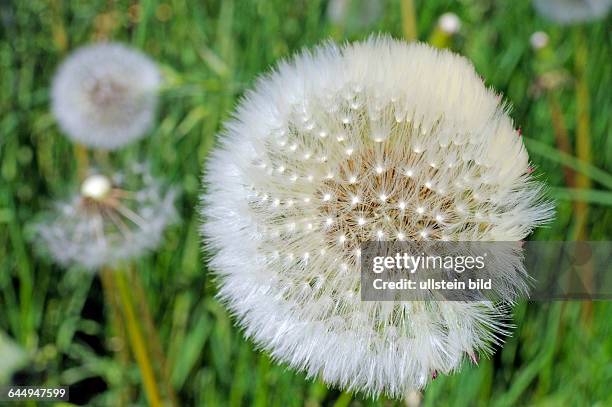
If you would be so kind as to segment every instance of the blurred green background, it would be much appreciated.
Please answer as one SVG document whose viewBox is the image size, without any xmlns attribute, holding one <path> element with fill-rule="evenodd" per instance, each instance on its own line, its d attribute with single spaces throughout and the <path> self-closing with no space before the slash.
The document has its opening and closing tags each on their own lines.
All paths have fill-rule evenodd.
<svg viewBox="0 0 612 407">
<path fill-rule="evenodd" d="M 30 242 L 32 217 L 76 188 L 77 178 L 72 144 L 61 135 L 49 109 L 49 84 L 59 62 L 77 46 L 99 40 L 119 40 L 145 51 L 161 65 L 167 84 L 161 98 L 157 123 L 146 139 L 110 156 L 117 167 L 137 159 L 150 161 L 156 173 L 183 190 L 178 206 L 183 222 L 170 228 L 165 243 L 158 252 L 136 262 L 135 270 L 139 274 L 167 362 L 167 380 L 176 393 L 178 405 L 334 406 L 405 405 L 407 401 L 375 400 L 337 391 L 276 364 L 244 338 L 215 296 L 215 284 L 202 259 L 197 212 L 200 170 L 219 130 L 243 92 L 276 61 L 330 37 L 339 41 L 363 39 L 373 32 L 384 32 L 400 38 L 407 32 L 400 1 L 353 1 L 341 19 L 329 19 L 328 1 L 245 0 L 205 1 L 9 1 L 1 0 L 0 5 L 0 331 L 0 379 L 20 385 L 70 385 L 71 403 L 97 405 L 147 405 L 138 370 L 108 311 L 99 277 L 75 269 L 65 270 L 35 256 Z M 609 240 L 612 232 L 612 140 L 610 136 L 611 90 L 611 43 L 610 18 L 575 26 L 559 26 L 538 16 L 529 1 L 416 0 L 417 31 L 419 40 L 432 40 L 470 58 L 488 85 L 503 93 L 522 132 L 537 174 L 551 186 L 550 195 L 558 201 L 556 220 L 529 238 L 557 240 Z M 577 405 L 612 406 L 612 304 L 603 302 L 521 302 L 514 310 L 514 335 L 489 359 L 482 359 L 478 367 L 466 363 L 461 373 L 436 378 L 421 395 L 411 395 L 411 405 Z M 436 29 L 438 16 L 452 10 L 463 22 L 459 34 L 441 41 Z M 549 46 L 536 52 L 530 45 L 530 35 L 540 29 L 550 36 Z M 26 356 L 25 362 L 12 364 L 11 357 L 19 359 L 16 344 Z M 11 365 L 16 366 L 12 379 L 5 378 Z"/>
</svg>

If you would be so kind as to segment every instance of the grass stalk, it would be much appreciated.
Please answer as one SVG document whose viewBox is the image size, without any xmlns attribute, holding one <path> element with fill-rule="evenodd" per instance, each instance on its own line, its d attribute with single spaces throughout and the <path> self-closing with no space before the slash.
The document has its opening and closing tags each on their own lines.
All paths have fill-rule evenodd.
<svg viewBox="0 0 612 407">
<path fill-rule="evenodd" d="M 79 181 L 83 181 L 86 177 L 88 172 L 89 166 L 89 155 L 87 149 L 82 145 L 78 143 L 74 143 L 74 152 L 77 168 L 77 174 Z"/>
<path fill-rule="evenodd" d="M 129 361 L 129 353 L 127 350 L 126 346 L 128 342 L 126 336 L 125 330 L 122 323 L 121 306 L 118 300 L 117 291 L 113 278 L 114 271 L 108 268 L 103 268 L 100 272 L 100 279 L 103 287 L 105 299 L 110 313 L 110 320 L 113 332 L 120 341 L 120 346 L 117 352 L 117 359 L 122 366 L 127 366 Z M 129 388 L 126 392 L 122 391 L 120 401 L 122 405 L 127 405 L 129 401 Z"/>
<path fill-rule="evenodd" d="M 588 163 L 592 163 L 591 150 L 590 119 L 589 108 L 589 95 L 586 70 L 587 60 L 587 49 L 583 31 L 579 28 L 576 32 L 577 38 L 577 43 L 575 59 L 576 79 L 576 113 L 577 117 L 576 130 L 576 152 L 577 158 L 584 162 Z M 584 240 L 586 236 L 586 224 L 588 219 L 589 207 L 587 203 L 579 201 L 575 203 L 575 217 L 574 236 L 576 240 Z M 579 173 L 576 178 L 576 188 L 589 189 L 592 184 L 590 178 Z"/>
<path fill-rule="evenodd" d="M 145 332 L 150 341 L 152 354 L 159 363 L 162 381 L 166 389 L 166 392 L 172 406 L 177 406 L 178 404 L 175 392 L 171 384 L 170 375 L 167 362 L 160 342 L 159 335 L 154 323 L 142 283 L 141 279 L 139 274 L 131 272 L 130 275 L 139 313 L 143 319 Z"/>
<path fill-rule="evenodd" d="M 565 154 L 572 156 L 573 154 L 572 148 L 564 118 L 557 96 L 552 90 L 547 97 L 557 148 Z M 576 176 L 575 171 L 571 168 L 566 166 L 563 170 L 566 185 L 571 188 L 575 188 L 575 180 Z"/>
<path fill-rule="evenodd" d="M 553 199 L 577 202 L 582 202 L 588 204 L 595 204 L 605 206 L 612 206 L 612 192 L 608 191 L 593 190 L 589 190 L 581 188 L 568 188 L 550 187 L 548 190 Z"/>
<path fill-rule="evenodd" d="M 612 174 L 591 164 L 559 150 L 533 138 L 525 138 L 524 141 L 530 153 L 537 154 L 543 158 L 571 168 L 576 171 L 604 186 L 612 190 Z"/>
<path fill-rule="evenodd" d="M 417 38 L 417 30 L 416 13 L 414 4 L 414 0 L 401 0 L 401 5 L 402 25 L 403 33 L 405 40 L 410 41 L 415 41 Z"/>
<path fill-rule="evenodd" d="M 156 381 L 153 364 L 147 351 L 147 344 L 140 326 L 137 319 L 128 284 L 127 278 L 125 270 L 115 270 L 113 274 L 124 316 L 130 344 L 134 355 L 142 376 L 143 385 L 147 399 L 152 407 L 160 407 L 163 405 L 161 395 Z"/>
<path fill-rule="evenodd" d="M 587 73 L 588 51 L 585 36 L 583 31 L 579 26 L 576 31 L 577 41 L 575 56 L 576 84 L 576 113 L 577 117 L 576 132 L 576 156 L 585 163 L 592 163 L 591 147 L 590 104 L 589 106 L 590 99 L 588 87 Z M 589 203 L 582 201 L 575 201 L 574 206 L 575 217 L 574 221 L 573 240 L 584 240 L 588 239 L 588 234 L 587 227 L 589 212 Z M 592 301 L 586 301 L 582 303 L 583 320 L 590 325 L 592 318 Z M 592 183 L 590 178 L 579 174 L 576 178 L 576 187 L 580 189 L 587 189 L 591 188 Z M 593 285 L 593 280 L 592 271 L 585 270 L 584 281 L 586 290 L 591 290 Z"/>
</svg>

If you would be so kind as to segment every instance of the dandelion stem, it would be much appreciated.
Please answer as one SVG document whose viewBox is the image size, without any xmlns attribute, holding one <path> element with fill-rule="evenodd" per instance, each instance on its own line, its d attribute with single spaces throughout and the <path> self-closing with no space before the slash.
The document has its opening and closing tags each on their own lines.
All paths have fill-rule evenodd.
<svg viewBox="0 0 612 407">
<path fill-rule="evenodd" d="M 579 159 L 588 163 L 592 162 L 591 151 L 589 100 L 589 96 L 587 74 L 588 51 L 584 33 L 579 26 L 576 31 L 577 43 L 575 58 L 575 67 L 577 80 L 576 85 L 576 107 L 577 111 L 576 144 L 576 154 Z M 573 240 L 584 240 L 588 238 L 587 231 L 587 226 L 589 210 L 589 203 L 582 201 L 576 201 L 574 204 L 575 212 L 573 236 Z M 580 189 L 589 189 L 592 184 L 591 179 L 579 173 L 576 178 L 576 187 Z M 582 311 L 584 316 L 583 320 L 590 323 L 592 315 L 592 302 L 588 301 L 583 303 Z M 593 284 L 592 277 L 592 270 L 586 269 L 584 272 L 584 283 L 587 290 L 591 289 Z"/>
<path fill-rule="evenodd" d="M 161 396 L 157 385 L 153 366 L 148 353 L 146 343 L 140 327 L 137 321 L 134 307 L 128 287 L 128 283 L 125 270 L 117 270 L 113 273 L 119 295 L 123 311 L 130 344 L 141 373 L 145 392 L 150 405 L 154 407 L 162 407 L 162 403 Z"/>
<path fill-rule="evenodd" d="M 114 334 L 120 339 L 120 346 L 117 354 L 120 365 L 127 366 L 129 359 L 129 354 L 126 347 L 127 341 L 124 328 L 122 324 L 121 309 L 117 296 L 117 291 L 112 277 L 113 270 L 107 268 L 103 268 L 100 273 L 100 277 L 106 300 L 108 306 L 111 314 L 110 318 Z M 129 398 L 129 390 L 126 392 L 121 391 L 121 405 L 127 405 Z"/>
<path fill-rule="evenodd" d="M 347 407 L 350 403 L 352 399 L 352 395 L 349 393 L 344 391 L 336 401 L 334 404 L 334 407 Z"/>
<path fill-rule="evenodd" d="M 427 42 L 437 48 L 449 48 L 451 43 L 452 36 L 440 29 L 437 25 L 436 27 L 428 39 Z"/>
<path fill-rule="evenodd" d="M 94 159 L 94 160 L 98 166 L 99 165 L 103 167 L 101 168 L 106 168 L 110 167 L 109 159 L 109 155 L 107 150 L 103 150 L 97 149 L 93 151 Z"/>
<path fill-rule="evenodd" d="M 75 158 L 77 165 L 77 174 L 79 181 L 83 181 L 87 175 L 89 164 L 89 158 L 87 149 L 83 145 L 76 143 L 74 146 L 74 150 Z"/>
<path fill-rule="evenodd" d="M 590 128 L 589 105 L 589 93 L 586 73 L 587 55 L 587 48 L 582 30 L 577 29 L 577 45 L 575 59 L 575 66 L 577 79 L 576 88 L 576 107 L 577 111 L 576 144 L 576 154 L 578 159 L 591 164 L 591 149 Z M 583 241 L 586 236 L 586 225 L 588 218 L 589 207 L 587 203 L 583 202 L 576 202 L 575 207 L 575 220 L 574 239 Z M 576 179 L 576 187 L 587 189 L 591 188 L 591 179 L 579 173 Z"/>
<path fill-rule="evenodd" d="M 404 38 L 408 41 L 413 41 L 417 39 L 417 28 L 416 15 L 414 3 L 414 0 L 401 0 L 401 7 L 402 23 Z"/>
<path fill-rule="evenodd" d="M 166 359 L 163 352 L 159 338 L 159 334 L 155 326 L 145 294 L 141 279 L 138 273 L 130 273 L 132 285 L 134 289 L 135 297 L 138 304 L 138 310 L 144 321 L 144 327 L 146 335 L 150 340 L 153 355 L 159 362 L 161 373 L 161 378 L 166 388 L 166 391 L 172 405 L 174 406 L 178 405 L 175 393 L 170 381 L 170 374 L 167 366 Z"/>
<path fill-rule="evenodd" d="M 555 95 L 552 90 L 547 96 L 554 131 L 556 144 L 559 150 L 567 155 L 572 156 L 572 148 L 562 111 L 556 93 Z M 571 188 L 575 187 L 575 171 L 571 168 L 566 166 L 564 169 L 565 182 L 567 186 Z"/>
</svg>

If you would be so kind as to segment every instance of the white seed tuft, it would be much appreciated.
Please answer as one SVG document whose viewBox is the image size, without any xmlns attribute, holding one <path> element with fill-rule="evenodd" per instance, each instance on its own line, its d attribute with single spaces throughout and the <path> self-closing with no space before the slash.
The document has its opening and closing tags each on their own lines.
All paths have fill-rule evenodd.
<svg viewBox="0 0 612 407">
<path fill-rule="evenodd" d="M 126 173 L 115 174 L 112 179 L 99 174 L 94 174 L 87 177 L 81 186 L 81 192 L 73 196 L 69 201 L 58 203 L 55 209 L 46 214 L 41 221 L 35 224 L 36 241 L 41 252 L 49 255 L 58 263 L 64 266 L 75 266 L 94 271 L 106 266 L 112 267 L 119 261 L 134 259 L 155 248 L 161 243 L 163 232 L 168 224 L 176 220 L 177 216 L 174 204 L 176 193 L 173 189 L 164 189 L 160 182 L 149 174 L 145 166 L 137 165 Z"/>
<path fill-rule="evenodd" d="M 69 56 L 58 69 L 52 83 L 52 110 L 62 129 L 72 140 L 94 148 L 115 149 L 142 137 L 152 124 L 157 101 L 157 93 L 161 80 L 160 74 L 155 64 L 147 57 L 138 51 L 117 43 L 101 43 L 78 49 Z"/>
<path fill-rule="evenodd" d="M 455 13 L 447 12 L 440 16 L 438 20 L 438 25 L 443 32 L 449 35 L 453 35 L 459 32 L 461 26 L 461 22 L 459 18 Z"/>
<path fill-rule="evenodd" d="M 548 44 L 549 42 L 549 38 L 548 34 L 542 31 L 538 31 L 533 33 L 530 37 L 530 43 L 532 48 L 537 51 L 538 50 L 545 48 Z"/>
</svg>

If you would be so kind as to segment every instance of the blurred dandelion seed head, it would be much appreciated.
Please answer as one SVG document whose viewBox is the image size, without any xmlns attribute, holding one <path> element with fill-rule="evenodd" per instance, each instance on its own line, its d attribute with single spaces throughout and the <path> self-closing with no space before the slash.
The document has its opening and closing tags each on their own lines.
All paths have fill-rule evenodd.
<svg viewBox="0 0 612 407">
<path fill-rule="evenodd" d="M 138 51 L 116 43 L 100 43 L 78 49 L 67 58 L 58 69 L 52 83 L 52 110 L 61 127 L 72 140 L 91 147 L 109 149 L 116 149 L 143 136 L 152 123 L 157 102 L 157 91 L 160 85 L 160 74 L 154 62 Z"/>
<path fill-rule="evenodd" d="M 360 244 L 369 240 L 519 240 L 551 216 L 551 206 L 542 200 L 542 186 L 531 179 L 527 153 L 499 97 L 487 89 L 466 58 L 421 44 L 409 44 L 377 36 L 367 41 L 339 47 L 331 43 L 302 53 L 259 80 L 254 90 L 247 92 L 208 163 L 205 180 L 203 237 L 213 255 L 209 265 L 220 276 L 220 295 L 239 320 L 248 336 L 279 360 L 329 383 L 353 390 L 402 398 L 411 390 L 423 388 L 437 372 L 448 373 L 458 369 L 465 355 L 488 350 L 506 328 L 506 306 L 483 302 L 360 302 Z"/>
<path fill-rule="evenodd" d="M 93 174 L 86 178 L 83 182 L 81 186 L 81 194 L 84 198 L 88 198 L 93 200 L 100 201 L 108 196 L 112 189 L 112 185 L 110 179 L 103 175 L 97 174 Z"/>
<path fill-rule="evenodd" d="M 384 3 L 380 0 L 330 0 L 326 11 L 328 19 L 333 23 L 341 26 L 348 25 L 353 28 L 360 29 L 373 25 L 382 17 L 384 9 Z"/>
<path fill-rule="evenodd" d="M 457 34 L 460 30 L 461 26 L 461 22 L 458 16 L 452 12 L 448 12 L 441 15 L 438 20 L 438 25 L 443 32 L 447 34 L 452 35 Z"/>
<path fill-rule="evenodd" d="M 161 243 L 164 230 L 170 224 L 176 220 L 177 216 L 174 204 L 176 193 L 173 189 L 165 189 L 159 180 L 150 175 L 145 165 L 135 165 L 127 172 L 115 174 L 112 179 L 100 174 L 93 174 L 86 178 L 81 186 L 81 191 L 66 202 L 61 202 L 39 222 L 35 225 L 37 239 L 42 251 L 48 254 L 58 263 L 64 266 L 77 266 L 92 270 L 107 266 L 112 266 L 119 261 L 137 258 L 154 249 Z"/>
<path fill-rule="evenodd" d="M 530 44 L 533 49 L 537 51 L 544 48 L 548 45 L 549 41 L 549 37 L 547 33 L 541 31 L 537 31 L 532 34 L 530 38 Z"/>
<path fill-rule="evenodd" d="M 590 21 L 600 19 L 606 17 L 612 5 L 612 0 L 533 0 L 533 3 L 538 13 L 549 20 L 562 24 L 571 24 Z"/>
</svg>

